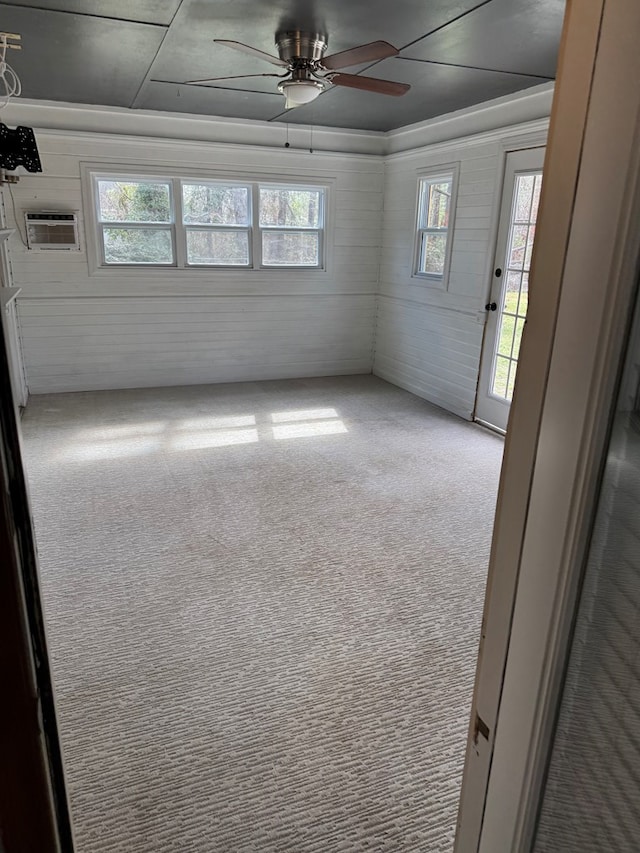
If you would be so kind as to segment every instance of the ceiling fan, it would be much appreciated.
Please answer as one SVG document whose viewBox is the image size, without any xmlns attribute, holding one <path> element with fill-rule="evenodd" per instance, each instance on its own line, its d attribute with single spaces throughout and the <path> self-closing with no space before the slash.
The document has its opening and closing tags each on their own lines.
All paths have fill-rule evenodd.
<svg viewBox="0 0 640 853">
<path fill-rule="evenodd" d="M 341 69 L 360 64 L 378 61 L 399 54 L 398 49 L 384 41 L 376 41 L 324 57 L 328 44 L 328 37 L 322 34 L 287 31 L 276 34 L 275 42 L 279 56 L 275 56 L 240 42 L 222 39 L 213 39 L 215 43 L 261 59 L 286 70 L 283 74 L 271 73 L 227 76 L 186 82 L 195 85 L 205 85 L 225 80 L 258 77 L 275 77 L 280 79 L 277 89 L 285 96 L 285 109 L 291 109 L 311 102 L 330 84 L 358 89 L 386 95 L 402 96 L 411 88 L 408 84 L 359 75 L 340 73 Z"/>
</svg>

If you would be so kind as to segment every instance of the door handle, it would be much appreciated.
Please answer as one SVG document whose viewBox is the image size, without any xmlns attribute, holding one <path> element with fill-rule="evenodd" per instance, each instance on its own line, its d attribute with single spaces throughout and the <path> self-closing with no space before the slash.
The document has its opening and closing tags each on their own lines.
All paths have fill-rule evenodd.
<svg viewBox="0 0 640 853">
<path fill-rule="evenodd" d="M 488 311 L 495 311 L 497 308 L 497 303 L 495 302 L 490 302 L 485 305 L 485 310 Z"/>
</svg>

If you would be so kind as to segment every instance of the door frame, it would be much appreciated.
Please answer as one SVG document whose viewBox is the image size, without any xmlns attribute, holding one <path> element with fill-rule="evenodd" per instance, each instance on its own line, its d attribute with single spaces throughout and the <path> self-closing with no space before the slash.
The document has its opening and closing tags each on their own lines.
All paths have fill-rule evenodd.
<svg viewBox="0 0 640 853">
<path fill-rule="evenodd" d="M 18 313 L 15 298 L 17 294 L 16 289 L 12 289 L 13 297 L 2 305 L 2 321 L 5 325 L 5 344 L 8 352 L 12 382 L 15 398 L 19 406 L 25 407 L 28 399 L 28 390 L 21 343 Z M 8 238 L 14 229 L 7 229 L 3 188 L 0 184 L 0 289 L 7 288 L 12 288 L 13 282 L 12 269 L 8 249 Z"/>
<path fill-rule="evenodd" d="M 496 277 L 495 270 L 499 267 L 504 268 L 508 244 L 515 189 L 515 180 L 519 174 L 542 169 L 545 149 L 545 140 L 538 144 L 506 149 L 503 156 L 501 184 L 498 195 L 499 200 L 498 205 L 499 214 L 495 236 L 487 304 L 496 301 L 499 307 L 497 311 L 490 313 L 487 309 L 482 345 L 480 367 L 473 417 L 474 420 L 494 430 L 505 433 L 511 403 L 498 397 L 492 398 L 490 391 L 491 379 L 501 312 L 500 308 L 503 288 L 506 280 L 506 276 Z M 539 158 L 540 166 L 518 165 L 518 158 L 523 161 L 529 156 Z M 507 416 L 503 425 L 502 416 L 505 412 Z M 500 291 L 496 298 L 496 290 Z M 493 415 L 489 409 L 495 410 Z"/>
<path fill-rule="evenodd" d="M 640 215 L 640 93 L 628 84 L 640 76 L 640 58 L 635 40 L 640 27 L 638 0 L 569 0 L 549 141 L 532 277 L 536 284 L 522 348 L 500 488 L 456 846 L 457 853 L 517 853 L 529 850 L 541 791 L 582 560 L 584 554 L 631 298 L 637 280 L 640 234 L 632 229 Z M 49 713 L 44 714 L 46 745 L 34 709 L 45 679 L 36 666 L 46 648 L 33 607 L 29 608 L 21 579 L 36 566 L 28 554 L 34 553 L 25 484 L 21 485 L 23 511 L 5 499 L 5 491 L 22 471 L 13 408 L 7 422 L 13 438 L 2 432 L 0 557 L 8 557 L 13 587 L 5 608 L 16 618 L 0 620 L 0 644 L 14 641 L 19 668 L 13 674 L 3 657 L 3 678 L 17 716 L 22 707 L 26 715 L 16 729 L 27 754 L 14 747 L 11 757 L 30 755 L 15 787 L 16 812 L 0 807 L 16 828 L 21 808 L 24 828 L 34 832 L 34 850 L 72 850 L 61 767 L 50 758 L 55 749 L 55 726 Z M 0 356 L 0 391 L 6 400 L 8 371 L 5 356 Z M 596 254 L 593 236 L 599 236 Z"/>
<path fill-rule="evenodd" d="M 0 682 L 3 688 L 4 705 L 0 733 L 0 847 L 9 851 L 50 851 L 54 853 L 73 853 L 73 841 L 70 815 L 68 806 L 39 588 L 36 547 L 28 491 L 22 457 L 16 402 L 14 398 L 4 327 L 0 322 L 0 566 Z"/>
<path fill-rule="evenodd" d="M 456 842 L 456 853 L 525 853 L 531 849 L 542 792 L 571 633 L 623 350 L 638 280 L 640 252 L 640 92 L 630 82 L 640 77 L 640 59 L 636 42 L 640 24 L 638 0 L 569 0 L 562 40 L 559 78 L 555 93 L 531 274 L 531 296 L 507 438 L 494 530 Z"/>
</svg>

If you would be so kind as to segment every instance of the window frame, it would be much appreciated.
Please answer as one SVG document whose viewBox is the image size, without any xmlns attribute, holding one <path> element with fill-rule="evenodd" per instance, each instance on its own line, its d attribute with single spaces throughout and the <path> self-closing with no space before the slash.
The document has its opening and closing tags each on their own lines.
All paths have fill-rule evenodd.
<svg viewBox="0 0 640 853">
<path fill-rule="evenodd" d="M 423 281 L 429 286 L 435 287 L 446 290 L 448 285 L 453 244 L 459 180 L 460 163 L 456 162 L 418 171 L 417 176 L 417 192 L 415 218 L 413 268 L 412 276 Z M 450 181 L 451 187 L 449 214 L 449 221 L 446 228 L 436 228 L 423 226 L 421 218 L 424 207 L 423 200 L 424 187 L 439 183 Z M 424 237 L 429 234 L 446 235 L 445 256 L 442 274 L 422 271 L 420 267 Z"/>
<path fill-rule="evenodd" d="M 93 212 L 97 228 L 98 244 L 98 257 L 100 266 L 104 268 L 173 268 L 177 266 L 176 244 L 176 226 L 174 188 L 173 181 L 169 178 L 164 178 L 155 176 L 125 175 L 108 175 L 96 173 L 92 175 Z M 140 222 L 104 221 L 101 217 L 100 199 L 98 186 L 100 181 L 111 181 L 116 182 L 125 180 L 132 183 L 142 183 L 167 185 L 169 192 L 169 222 Z M 104 232 L 106 228 L 118 228 L 130 230 L 158 230 L 169 231 L 171 238 L 171 253 L 172 259 L 170 263 L 151 262 L 147 263 L 126 262 L 122 263 L 110 263 L 106 261 Z"/>
<path fill-rule="evenodd" d="M 335 179 L 320 179 L 316 181 L 305 178 L 276 178 L 272 175 L 257 175 L 248 180 L 245 175 L 223 173 L 205 174 L 190 171 L 186 173 L 167 172 L 163 174 L 141 172 L 139 168 L 129 169 L 83 163 L 81 167 L 86 204 L 84 209 L 92 211 L 93 226 L 90 230 L 94 239 L 89 242 L 89 258 L 93 274 L 110 274 L 114 270 L 128 271 L 137 270 L 158 273 L 162 270 L 202 272 L 253 273 L 257 271 L 282 275 L 289 272 L 298 274 L 328 272 L 328 250 L 331 244 L 327 231 L 333 195 L 332 191 Z M 107 263 L 105 259 L 104 226 L 147 228 L 154 226 L 147 223 L 105 223 L 101 218 L 98 182 L 103 180 L 168 184 L 170 188 L 171 222 L 159 224 L 158 227 L 170 229 L 172 242 L 173 262 L 169 264 L 155 263 Z M 247 187 L 249 191 L 249 226 L 221 225 L 192 225 L 184 223 L 182 188 L 184 184 L 197 184 Z M 317 190 L 320 194 L 321 213 L 318 228 L 303 227 L 259 226 L 259 194 L 261 188 L 273 189 Z M 249 263 L 245 265 L 203 264 L 189 263 L 187 257 L 187 231 L 192 230 L 215 231 L 236 229 L 249 231 Z M 318 234 L 318 265 L 262 264 L 262 235 L 263 231 L 290 232 L 313 232 Z"/>
<path fill-rule="evenodd" d="M 255 249 L 253 235 L 254 212 L 255 208 L 252 182 L 215 179 L 191 178 L 181 178 L 176 179 L 180 187 L 179 198 L 181 231 L 184 237 L 184 268 L 221 269 L 234 269 L 245 270 L 254 268 Z M 242 225 L 192 224 L 184 222 L 183 185 L 216 186 L 247 189 L 247 200 L 248 222 Z M 247 264 L 192 263 L 188 259 L 188 246 L 187 235 L 189 231 L 218 232 L 237 232 L 241 231 L 247 233 Z"/>
<path fill-rule="evenodd" d="M 316 185 L 309 184 L 305 185 L 280 182 L 259 181 L 255 186 L 255 200 L 254 209 L 256 213 L 256 234 L 259 245 L 259 253 L 255 256 L 260 258 L 260 269 L 298 269 L 317 270 L 323 268 L 326 196 L 326 188 Z M 260 192 L 261 188 L 276 190 L 284 190 L 293 189 L 303 191 L 319 191 L 318 226 L 264 226 L 260 224 Z M 265 232 L 278 233 L 318 233 L 318 264 L 314 265 L 306 264 L 302 265 L 288 264 L 265 264 L 263 258 L 263 236 Z"/>
</svg>

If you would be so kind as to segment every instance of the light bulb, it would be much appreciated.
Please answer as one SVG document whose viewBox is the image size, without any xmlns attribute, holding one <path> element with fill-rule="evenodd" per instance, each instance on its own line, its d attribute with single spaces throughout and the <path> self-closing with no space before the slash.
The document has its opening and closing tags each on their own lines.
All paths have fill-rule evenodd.
<svg viewBox="0 0 640 853">
<path fill-rule="evenodd" d="M 291 80 L 278 83 L 278 88 L 281 93 L 285 95 L 285 109 L 289 109 L 304 105 L 315 100 L 318 96 L 325 89 L 323 82 L 312 80 Z"/>
</svg>

